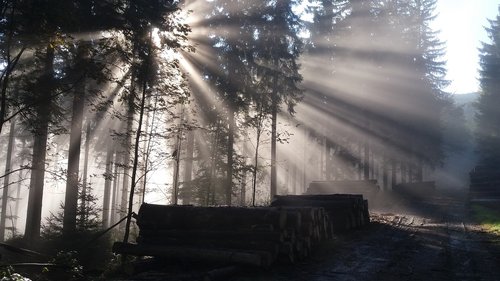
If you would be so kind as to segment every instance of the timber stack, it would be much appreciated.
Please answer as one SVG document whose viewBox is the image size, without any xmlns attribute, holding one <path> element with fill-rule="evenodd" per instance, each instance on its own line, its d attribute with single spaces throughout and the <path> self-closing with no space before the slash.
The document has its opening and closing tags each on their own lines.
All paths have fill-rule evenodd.
<svg viewBox="0 0 500 281">
<path fill-rule="evenodd" d="M 139 232 L 136 244 L 116 242 L 113 247 L 114 253 L 129 254 L 139 256 L 151 256 L 184 260 L 195 260 L 222 263 L 241 264 L 262 267 L 268 267 L 278 261 L 291 263 L 308 257 L 314 246 L 333 237 L 335 232 L 345 230 L 345 215 L 349 216 L 349 228 L 358 227 L 369 221 L 365 218 L 355 219 L 351 209 L 362 210 L 363 201 L 362 196 L 340 195 L 329 195 L 324 197 L 298 196 L 277 196 L 271 207 L 199 207 L 191 206 L 142 204 L 137 217 Z M 351 210 L 347 212 L 343 208 Z"/>
<path fill-rule="evenodd" d="M 474 201 L 491 201 L 500 199 L 500 169 L 495 167 L 483 166 L 479 165 L 474 168 L 470 173 L 470 199 Z"/>
<path fill-rule="evenodd" d="M 368 201 L 363 199 L 363 195 L 345 194 L 327 194 L 323 195 L 297 195 L 275 196 L 275 198 L 271 204 L 274 207 L 313 207 L 322 209 L 326 211 L 329 222 L 328 222 L 333 228 L 334 233 L 344 232 L 365 226 L 369 221 Z"/>
</svg>

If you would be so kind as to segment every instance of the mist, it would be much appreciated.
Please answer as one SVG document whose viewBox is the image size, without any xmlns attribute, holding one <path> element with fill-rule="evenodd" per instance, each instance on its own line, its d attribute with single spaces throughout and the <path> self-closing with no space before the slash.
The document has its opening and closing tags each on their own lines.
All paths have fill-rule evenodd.
<svg viewBox="0 0 500 281">
<path fill-rule="evenodd" d="M 139 208 L 142 203 L 171 204 L 260 206 L 269 204 L 275 194 L 303 194 L 313 181 L 374 181 L 384 196 L 373 199 L 374 205 L 389 206 L 394 198 L 391 192 L 399 185 L 430 182 L 439 190 L 453 190 L 465 193 L 468 188 L 468 174 L 481 158 L 476 153 L 474 112 L 464 111 L 472 102 L 461 102 L 444 90 L 447 84 L 443 42 L 429 24 L 436 13 L 432 1 L 397 3 L 393 1 L 277 1 L 257 3 L 250 1 L 183 1 L 174 9 L 165 9 L 165 18 L 153 17 L 149 23 L 122 22 L 124 15 L 115 15 L 114 22 L 90 25 L 79 33 L 72 27 L 61 26 L 61 39 L 47 44 L 6 46 L 9 56 L 20 53 L 19 66 L 5 59 L 2 68 L 4 73 L 8 64 L 16 67 L 4 94 L 9 103 L 2 112 L 0 171 L 8 197 L 4 225 L 6 239 L 22 236 L 33 220 L 49 228 L 52 223 L 66 227 L 63 215 L 76 215 L 78 210 L 92 210 L 86 215 L 98 229 L 109 227 Z M 38 215 L 28 210 L 29 202 L 40 200 Z M 73 114 L 77 105 L 83 105 L 81 116 Z M 66 211 L 65 202 L 73 204 L 74 210 Z M 35 224 L 33 237 L 38 236 L 40 227 Z M 76 172 L 68 172 L 71 164 L 76 165 Z M 68 197 L 69 186 L 76 193 Z M 8 159 L 9 136 L 12 149 Z M 38 142 L 46 136 L 46 144 Z"/>
</svg>

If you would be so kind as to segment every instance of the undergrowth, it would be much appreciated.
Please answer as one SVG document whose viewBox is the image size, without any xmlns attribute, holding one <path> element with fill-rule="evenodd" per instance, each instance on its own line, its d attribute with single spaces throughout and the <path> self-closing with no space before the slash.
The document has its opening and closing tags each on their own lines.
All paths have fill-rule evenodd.
<svg viewBox="0 0 500 281">
<path fill-rule="evenodd" d="M 492 208 L 476 204 L 471 205 L 473 218 L 485 228 L 489 232 L 491 232 L 497 235 L 500 235 L 500 211 Z"/>
</svg>

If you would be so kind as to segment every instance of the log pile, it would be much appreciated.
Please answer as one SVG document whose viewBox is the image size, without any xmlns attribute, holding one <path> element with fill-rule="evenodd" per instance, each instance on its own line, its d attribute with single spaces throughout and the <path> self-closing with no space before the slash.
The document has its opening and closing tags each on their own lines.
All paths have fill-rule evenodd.
<svg viewBox="0 0 500 281">
<path fill-rule="evenodd" d="M 327 194 L 345 194 L 362 195 L 364 199 L 368 200 L 370 203 L 370 208 L 377 209 L 382 209 L 387 202 L 386 197 L 388 195 L 383 193 L 378 184 L 377 180 L 333 180 L 329 181 L 314 181 L 309 184 L 306 194 L 314 195 Z"/>
<path fill-rule="evenodd" d="M 365 226 L 369 221 L 368 201 L 363 199 L 363 195 L 343 194 L 330 194 L 326 195 L 296 195 L 276 196 L 271 204 L 274 207 L 312 207 L 325 210 L 328 223 L 333 228 L 333 232 L 344 232 L 352 229 L 356 229 Z"/>
<path fill-rule="evenodd" d="M 470 198 L 473 200 L 496 199 L 500 199 L 500 169 L 493 167 L 481 166 L 477 166 L 469 173 L 470 179 Z"/>
<path fill-rule="evenodd" d="M 282 261 L 291 263 L 308 257 L 313 247 L 324 240 L 331 239 L 335 232 L 358 227 L 369 221 L 365 216 L 359 216 L 366 204 L 361 196 L 345 195 L 328 195 L 321 198 L 317 196 L 277 196 L 271 207 L 214 207 L 170 206 L 143 204 L 140 209 L 137 218 L 139 233 L 137 244 L 123 243 L 114 243 L 113 252 L 141 256 L 152 256 L 184 260 L 196 260 L 267 267 L 278 261 Z"/>
<path fill-rule="evenodd" d="M 285 259 L 293 263 L 297 257 L 297 249 L 304 248 L 303 253 L 307 250 L 307 246 L 299 243 L 299 233 L 303 221 L 300 213 L 279 208 L 207 207 L 181 206 L 167 206 L 147 204 L 143 204 L 139 211 L 137 221 L 140 231 L 137 240 L 137 244 L 117 243 L 112 247 L 114 252 L 136 255 L 161 257 L 179 259 L 234 263 L 265 267 L 269 266 L 279 259 Z"/>
</svg>

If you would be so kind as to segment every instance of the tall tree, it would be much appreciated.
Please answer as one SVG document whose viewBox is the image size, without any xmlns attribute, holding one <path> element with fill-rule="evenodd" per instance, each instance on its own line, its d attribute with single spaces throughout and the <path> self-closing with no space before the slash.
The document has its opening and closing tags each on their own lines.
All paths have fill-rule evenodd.
<svg viewBox="0 0 500 281">
<path fill-rule="evenodd" d="M 5 172 L 3 181 L 3 188 L 1 204 L 0 225 L 0 241 L 4 241 L 5 237 L 6 222 L 7 214 L 6 216 L 7 210 L 7 206 L 10 198 L 9 197 L 10 174 L 12 170 L 12 154 L 14 149 L 15 133 L 15 119 L 11 119 L 10 129 L 8 142 L 7 146 L 7 150 L 5 168 Z"/>
<path fill-rule="evenodd" d="M 481 93 L 477 105 L 478 112 L 476 116 L 478 126 L 476 130 L 476 136 L 478 143 L 478 150 L 480 158 L 480 164 L 497 170 L 500 165 L 500 112 L 497 105 L 500 104 L 500 33 L 500 15 L 497 15 L 496 19 L 490 21 L 490 25 L 487 30 L 489 36 L 490 42 L 483 42 L 480 57 L 480 79 Z"/>
<path fill-rule="evenodd" d="M 277 193 L 277 156 L 278 130 L 277 126 L 278 122 L 278 115 L 282 104 L 285 104 L 288 112 L 293 115 L 295 106 L 302 96 L 302 91 L 298 86 L 302 78 L 299 72 L 298 58 L 302 51 L 302 42 L 297 34 L 301 25 L 300 18 L 291 10 L 296 1 L 276 0 L 278 1 L 263 2 L 260 7 L 262 15 L 257 32 L 253 62 L 255 63 L 256 73 L 261 79 L 259 92 L 269 94 L 268 102 L 268 107 L 270 108 L 271 130 L 271 170 L 270 197 L 273 198 Z"/>
</svg>

